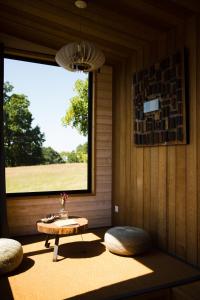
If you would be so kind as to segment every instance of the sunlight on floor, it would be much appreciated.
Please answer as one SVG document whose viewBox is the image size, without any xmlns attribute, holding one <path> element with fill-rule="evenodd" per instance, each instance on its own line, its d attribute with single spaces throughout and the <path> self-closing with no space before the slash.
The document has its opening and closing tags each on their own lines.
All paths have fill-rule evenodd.
<svg viewBox="0 0 200 300">
<path fill-rule="evenodd" d="M 19 271 L 8 278 L 13 295 L 15 300 L 26 300 L 35 299 L 56 300 L 60 299 L 81 300 L 107 299 L 114 296 L 134 291 L 138 291 L 155 286 L 175 281 L 179 279 L 200 274 L 196 270 L 177 260 L 161 252 L 154 250 L 144 255 L 135 257 L 123 257 L 110 253 L 106 248 L 103 241 L 103 232 L 94 231 L 83 234 L 83 241 L 80 235 L 64 237 L 60 237 L 60 242 L 57 262 L 52 262 L 53 252 L 53 248 L 47 249 L 44 246 L 44 236 L 32 237 L 28 237 L 23 239 L 24 258 L 22 267 Z M 55 242 L 51 240 L 51 247 Z"/>
</svg>

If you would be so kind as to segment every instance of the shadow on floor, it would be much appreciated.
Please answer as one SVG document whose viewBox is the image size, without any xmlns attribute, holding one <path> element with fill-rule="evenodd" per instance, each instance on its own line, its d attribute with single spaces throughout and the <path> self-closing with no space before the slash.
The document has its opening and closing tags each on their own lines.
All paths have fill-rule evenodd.
<svg viewBox="0 0 200 300">
<path fill-rule="evenodd" d="M 27 271 L 34 266 L 35 263 L 34 260 L 33 260 L 25 255 L 24 256 L 22 262 L 18 268 L 12 272 L 8 274 L 10 276 L 8 277 L 12 276 L 19 275 L 17 274 L 23 273 Z"/>
<path fill-rule="evenodd" d="M 14 300 L 14 299 L 11 288 L 9 283 L 8 278 L 7 276 L 3 276 L 1 277 L 0 278 L 0 291 L 1 299 L 4 300 Z"/>
<path fill-rule="evenodd" d="M 64 257 L 67 258 L 88 258 L 98 256 L 105 252 L 106 250 L 105 246 L 99 241 L 83 241 L 79 242 L 73 242 L 65 244 L 63 244 L 59 246 L 59 255 Z"/>
<path fill-rule="evenodd" d="M 88 268 L 82 270 L 84 275 L 79 284 L 84 284 L 87 277 L 87 283 L 91 280 L 99 280 L 100 282 L 96 289 L 83 289 L 82 295 L 78 287 L 73 295 L 65 299 L 68 300 L 103 300 L 107 299 L 124 300 L 135 298 L 148 292 L 152 293 L 158 290 L 165 290 L 178 285 L 188 283 L 193 281 L 200 280 L 200 273 L 186 264 L 163 253 L 155 250 L 145 254 L 132 258 L 121 258 L 117 256 L 110 261 L 110 255 L 102 255 L 102 259 L 100 264 L 101 254 L 105 252 L 105 247 L 102 242 L 105 230 L 88 230 L 96 235 L 99 239 L 94 236 L 95 240 L 87 241 L 74 241 L 63 244 L 61 238 L 59 249 L 59 256 L 58 260 L 62 261 L 67 258 L 78 259 L 99 256 L 97 260 L 93 259 L 87 259 L 88 263 Z M 56 271 L 58 276 L 57 280 L 63 280 L 68 272 L 70 272 L 70 268 L 63 268 L 63 263 L 49 263 L 53 255 L 53 248 L 48 249 L 44 248 L 44 244 L 40 243 L 32 248 L 28 248 L 34 250 L 25 254 L 23 264 L 17 272 L 24 272 L 34 265 L 34 259 L 36 262 L 35 266 L 37 271 L 37 265 L 41 262 L 35 257 L 32 261 L 31 256 L 44 254 L 42 265 L 45 261 L 47 268 L 53 272 Z M 0 281 L 0 299 L 5 300 L 13 300 L 12 291 L 9 284 L 9 278 L 3 277 Z M 132 265 L 136 276 L 132 276 L 130 280 L 127 273 L 125 278 L 117 276 L 123 264 L 126 260 L 131 263 L 132 259 L 138 262 Z M 38 284 L 42 283 L 44 275 L 46 279 L 48 269 L 45 268 L 44 273 L 35 272 L 36 283 L 39 277 Z M 17 283 L 19 287 L 28 295 L 29 287 L 23 284 L 23 275 Z M 30 244 L 39 240 L 44 241 L 44 236 L 38 236 L 34 237 L 25 237 L 25 243 L 30 239 Z M 53 277 L 45 283 L 49 285 L 44 287 L 51 293 L 51 288 L 56 289 Z M 107 284 L 101 285 L 101 280 L 105 275 L 104 270 L 110 272 L 110 279 Z M 149 268 L 148 273 L 139 270 L 141 266 Z M 112 263 L 112 268 L 108 269 L 103 267 L 107 264 Z M 99 272 L 97 278 L 95 274 L 95 262 Z M 62 294 L 60 298 L 58 294 L 56 299 L 63 299 L 68 295 Z M 13 283 L 13 294 L 18 293 L 17 288 L 16 291 Z M 160 299 L 165 300 L 165 292 Z M 31 288 L 34 279 L 31 276 Z M 51 239 L 51 247 L 55 244 Z M 5 292 L 7 297 L 2 298 Z M 71 267 L 74 268 L 74 264 L 72 262 Z M 71 280 L 77 280 L 73 276 Z M 40 294 L 42 300 L 44 294 Z M 49 252 L 50 256 L 44 255 Z M 66 259 L 66 266 L 69 264 Z M 127 272 L 126 267 L 123 271 Z M 15 278 L 11 279 L 14 283 Z M 112 258 L 116 256 L 113 253 Z M 37 286 L 32 287 L 37 289 Z M 21 287 L 19 285 L 21 280 Z M 133 274 L 132 270 L 129 271 Z"/>
<path fill-rule="evenodd" d="M 140 277 L 128 280 L 107 286 L 75 296 L 70 297 L 63 299 L 66 300 L 111 300 L 141 300 L 147 299 L 165 300 L 169 300 L 170 290 L 172 288 L 176 286 L 180 286 L 200 280 L 200 275 L 196 275 L 189 278 L 179 280 L 159 285 L 153 285 L 147 288 L 141 287 L 138 289 L 131 291 L 131 287 L 136 283 L 140 281 Z M 154 275 L 150 274 L 149 275 L 141 276 L 151 280 Z"/>
<path fill-rule="evenodd" d="M 20 266 L 15 270 L 7 274 L 1 276 L 0 279 L 0 299 L 5 300 L 14 300 L 14 299 L 11 288 L 9 282 L 9 277 L 18 275 L 19 274 L 27 271 L 34 266 L 35 262 L 31 259 L 24 256 L 24 257 Z"/>
<path fill-rule="evenodd" d="M 34 234 L 36 235 L 19 236 L 12 237 L 16 240 L 19 241 L 22 245 L 33 244 L 37 242 L 40 242 L 45 241 L 46 235 L 47 234 Z M 105 240 L 104 239 L 104 235 L 106 230 L 110 228 L 110 227 L 98 228 L 90 230 L 92 229 L 90 229 L 86 230 L 85 234 L 89 233 L 93 233 L 98 236 L 101 241 Z M 50 239 L 53 239 L 53 235 L 52 238 Z M 84 237 L 84 234 L 83 235 Z"/>
<path fill-rule="evenodd" d="M 37 235 L 18 236 L 16 237 L 15 235 L 14 239 L 18 241 L 23 245 L 27 245 L 28 243 L 28 245 L 33 244 L 37 242 L 41 242 L 45 240 L 46 235 L 44 234 L 35 234 Z"/>
<path fill-rule="evenodd" d="M 85 258 L 94 257 L 99 255 L 103 253 L 106 249 L 104 245 L 99 241 L 88 241 L 90 242 L 84 241 L 75 241 L 77 242 L 72 242 L 64 244 L 59 245 L 58 255 L 64 257 L 59 259 L 58 260 L 58 261 L 67 258 Z M 30 252 L 27 252 L 24 256 L 28 258 L 28 257 L 37 255 L 44 254 L 51 252 L 53 253 L 53 248 L 54 242 L 52 239 L 50 248 L 43 248 L 43 249 Z"/>
</svg>

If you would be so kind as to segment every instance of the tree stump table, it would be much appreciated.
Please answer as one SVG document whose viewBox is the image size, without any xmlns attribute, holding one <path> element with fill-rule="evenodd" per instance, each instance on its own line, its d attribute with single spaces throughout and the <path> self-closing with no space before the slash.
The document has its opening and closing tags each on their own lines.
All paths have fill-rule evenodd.
<svg viewBox="0 0 200 300">
<path fill-rule="evenodd" d="M 88 222 L 89 221 L 85 218 L 77 217 L 72 217 L 68 219 L 73 219 L 76 223 L 77 221 L 77 224 L 62 226 L 60 226 L 56 225 L 56 221 L 52 223 L 48 223 L 38 222 L 37 224 L 37 228 L 38 232 L 43 233 L 44 233 L 48 236 L 46 236 L 45 247 L 47 248 L 51 247 L 50 246 L 49 240 L 52 235 L 55 237 L 54 251 L 53 254 L 53 261 L 56 262 L 57 260 L 58 251 L 59 243 L 59 237 L 62 236 L 80 234 L 84 233 L 87 228 Z"/>
</svg>

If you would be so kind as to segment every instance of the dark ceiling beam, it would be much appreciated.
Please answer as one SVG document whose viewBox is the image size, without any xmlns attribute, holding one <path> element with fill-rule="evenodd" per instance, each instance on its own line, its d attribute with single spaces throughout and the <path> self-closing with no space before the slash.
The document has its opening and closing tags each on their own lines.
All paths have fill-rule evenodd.
<svg viewBox="0 0 200 300">
<path fill-rule="evenodd" d="M 17 38 L 34 43 L 41 46 L 47 47 L 55 51 L 55 54 L 59 48 L 67 43 L 72 42 L 73 37 L 62 32 L 55 32 L 50 29 L 43 31 L 41 27 L 37 25 L 33 27 L 26 25 L 18 23 L 20 22 L 15 23 L 9 19 L 1 18 L 1 11 L 0 13 L 0 28 L 3 29 L 3 32 L 8 35 L 12 38 L 12 35 L 15 39 Z M 98 46 L 103 50 L 105 55 L 107 59 L 113 56 L 114 58 L 119 59 L 126 57 L 131 55 L 133 51 L 119 46 L 113 45 L 107 42 L 98 40 L 94 42 Z M 18 48 L 17 41 L 16 39 L 16 48 Z M 8 41 L 8 39 L 5 39 L 5 42 Z M 2 43 L 3 41 L 1 37 Z"/>
<path fill-rule="evenodd" d="M 0 11 L 0 15 L 2 24 L 1 32 L 6 32 L 8 24 L 9 21 L 9 28 L 14 24 L 13 35 L 15 34 L 15 26 L 21 26 L 28 27 L 34 31 L 35 28 L 35 36 L 40 32 L 44 32 L 68 39 L 72 41 L 79 39 L 87 39 L 96 42 L 103 47 L 112 48 L 113 50 L 122 54 L 128 52 L 132 50 L 136 50 L 139 48 L 144 46 L 148 42 L 142 42 L 135 39 L 128 39 L 120 37 L 120 38 L 113 33 L 113 35 L 105 33 L 101 34 L 93 32 L 89 33 L 89 28 L 86 28 L 86 30 L 81 32 L 49 21 L 44 21 L 43 19 L 33 16 L 28 15 L 28 16 L 23 13 L 17 11 L 13 12 L 5 9 Z M 58 44 L 58 48 L 63 45 Z M 3 21 L 5 24 L 4 26 Z"/>
<path fill-rule="evenodd" d="M 164 26 L 172 27 L 184 22 L 185 17 L 184 13 L 177 12 L 177 13 L 171 10 L 167 9 L 167 6 L 164 6 L 161 8 L 155 5 L 153 5 L 151 0 L 117 0 L 119 1 L 113 0 L 95 0 L 95 3 L 103 8 L 125 15 L 130 18 L 131 16 L 137 20 L 145 24 L 149 24 L 149 27 L 152 23 L 152 26 L 157 24 L 157 28 Z M 154 1 L 159 3 L 163 1 L 161 1 Z"/>
<path fill-rule="evenodd" d="M 160 9 L 164 11 L 173 16 L 173 15 L 180 19 L 184 20 L 187 17 L 191 16 L 192 12 L 192 11 L 181 5 L 177 2 L 185 2 L 182 0 L 164 0 L 160 1 L 154 0 L 142 0 L 146 3 L 153 6 L 158 9 Z M 191 3 L 193 0 L 190 1 L 186 0 L 186 1 Z"/>
<path fill-rule="evenodd" d="M 131 21 L 126 18 L 119 15 L 112 17 L 112 12 L 106 12 L 106 10 L 101 10 L 101 16 L 99 16 L 99 12 L 96 11 L 92 12 L 88 9 L 81 13 L 80 17 L 80 10 L 75 8 L 75 14 L 74 9 L 69 11 L 70 3 L 65 1 L 65 7 L 61 6 L 62 0 L 50 3 L 46 1 L 31 0 L 27 1 L 11 0 L 4 1 L 0 0 L 1 6 L 1 10 L 8 11 L 13 14 L 23 12 L 25 16 L 34 16 L 45 21 L 50 21 L 53 23 L 58 24 L 62 26 L 66 26 L 70 29 L 86 31 L 90 34 L 97 34 L 101 36 L 101 37 L 106 35 L 112 38 L 120 39 L 126 43 L 143 42 L 148 41 L 154 39 L 157 34 L 161 33 L 161 29 L 154 30 L 149 27 L 145 26 L 141 23 Z"/>
<path fill-rule="evenodd" d="M 183 9 L 189 13 L 192 14 L 192 13 L 194 14 L 198 13 L 199 15 L 200 11 L 200 2 L 197 0 L 175 0 L 177 1 L 173 0 L 168 1 L 171 3 L 172 3 L 173 7 L 175 5 L 179 10 L 183 10 Z M 166 3 L 167 0 L 165 0 Z"/>
<path fill-rule="evenodd" d="M 64 0 L 60 0 L 56 2 L 53 0 L 45 0 L 45 5 L 49 4 L 51 6 L 48 8 L 51 12 L 52 6 L 58 16 L 62 15 L 64 18 L 70 13 L 73 18 L 78 16 L 78 21 L 92 22 L 94 25 L 97 24 L 105 28 L 110 28 L 120 33 L 136 37 L 139 39 L 147 41 L 151 41 L 153 37 L 162 32 L 162 26 L 156 28 L 149 26 L 145 26 L 141 21 L 135 19 L 134 14 L 130 17 L 128 17 L 120 12 L 121 13 L 115 13 L 113 8 L 108 10 L 107 11 L 106 6 L 98 6 L 96 1 L 92 1 L 88 2 L 88 6 L 85 10 L 80 12 L 80 10 L 76 8 L 72 1 L 67 2 Z M 118 1 L 116 1 L 117 6 Z"/>
<path fill-rule="evenodd" d="M 5 46 L 6 44 L 6 48 L 14 49 L 25 50 L 42 53 L 47 55 L 51 55 L 55 56 L 55 54 L 56 50 L 48 47 L 46 47 L 43 45 L 39 45 L 30 41 L 26 41 L 28 40 L 18 38 L 18 37 L 3 33 L 0 33 L 0 40 Z"/>
</svg>

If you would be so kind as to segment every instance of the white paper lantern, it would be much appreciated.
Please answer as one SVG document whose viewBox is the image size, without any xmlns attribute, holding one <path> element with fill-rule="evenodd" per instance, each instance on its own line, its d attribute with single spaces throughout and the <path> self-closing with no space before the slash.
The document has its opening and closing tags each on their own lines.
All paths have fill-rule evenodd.
<svg viewBox="0 0 200 300">
<path fill-rule="evenodd" d="M 87 41 L 80 41 L 82 42 L 78 42 L 70 43 L 62 47 L 57 53 L 55 58 L 57 63 L 62 67 L 70 71 L 83 71 L 87 72 L 96 70 L 100 68 L 105 62 L 105 57 L 101 50 L 95 47 L 96 46 L 92 43 Z"/>
</svg>

